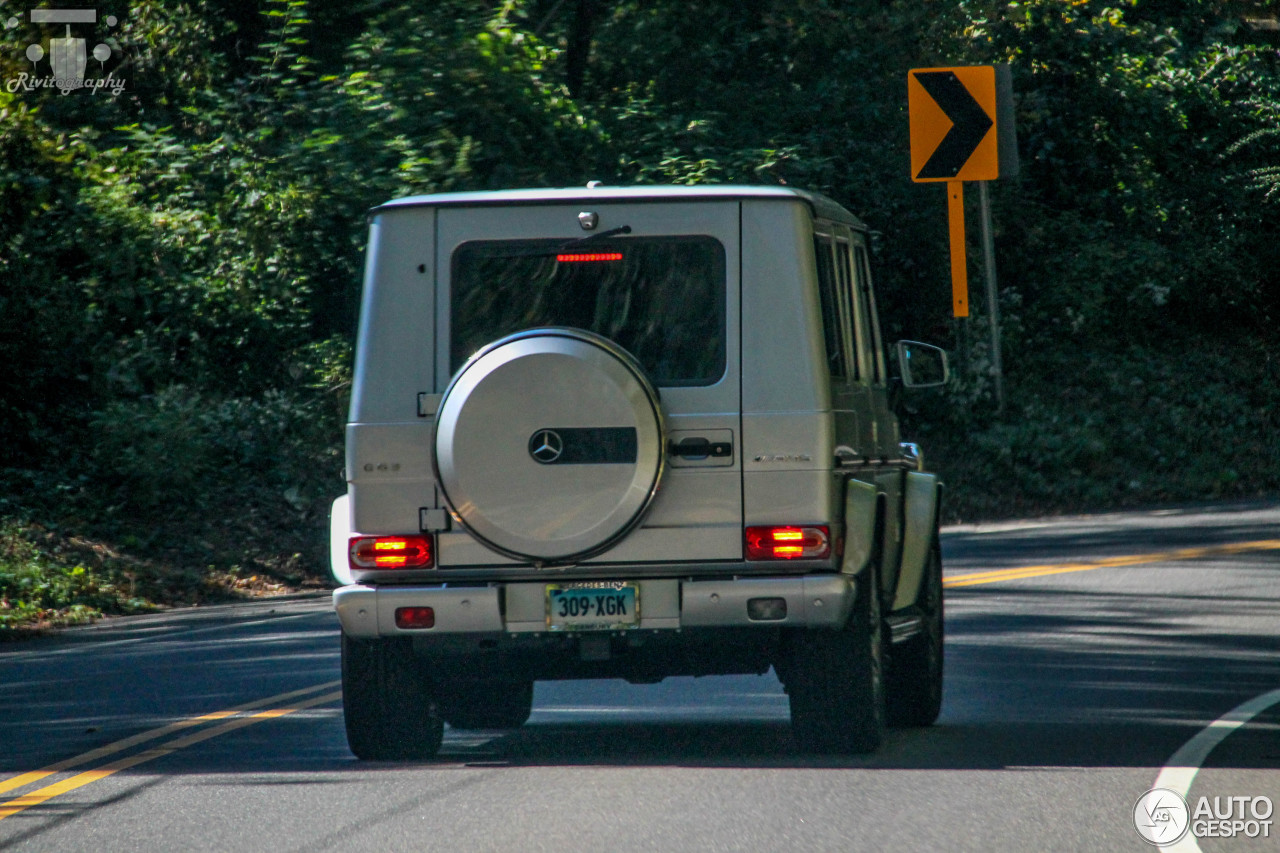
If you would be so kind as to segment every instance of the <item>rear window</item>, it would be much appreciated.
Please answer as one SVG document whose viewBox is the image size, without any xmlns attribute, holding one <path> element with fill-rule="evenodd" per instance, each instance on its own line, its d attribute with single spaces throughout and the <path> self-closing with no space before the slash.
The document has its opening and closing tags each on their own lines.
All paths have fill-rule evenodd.
<svg viewBox="0 0 1280 853">
<path fill-rule="evenodd" d="M 633 238 L 568 245 L 562 240 L 474 241 L 459 246 L 452 257 L 451 372 L 455 372 L 481 347 L 508 334 L 539 326 L 569 326 L 595 332 L 623 346 L 639 360 L 656 384 L 667 386 L 709 385 L 718 381 L 725 371 L 725 254 L 723 244 L 710 236 Z"/>
</svg>

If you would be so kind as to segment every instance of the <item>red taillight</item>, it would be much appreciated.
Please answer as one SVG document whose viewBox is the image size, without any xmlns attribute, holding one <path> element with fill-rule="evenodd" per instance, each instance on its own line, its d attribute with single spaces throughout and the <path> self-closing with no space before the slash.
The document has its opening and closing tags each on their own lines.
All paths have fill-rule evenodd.
<svg viewBox="0 0 1280 853">
<path fill-rule="evenodd" d="M 619 252 L 599 252 L 597 253 L 584 253 L 558 254 L 555 259 L 561 263 L 580 263 L 603 262 L 619 261 L 623 259 L 623 254 Z"/>
<path fill-rule="evenodd" d="M 420 630 L 433 628 L 435 624 L 435 616 L 433 607 L 417 606 L 396 608 L 394 615 L 396 626 L 401 629 L 414 630 Z"/>
<path fill-rule="evenodd" d="M 826 526 L 754 526 L 745 529 L 746 560 L 823 559 L 831 554 L 829 531 Z"/>
<path fill-rule="evenodd" d="M 394 537 L 355 537 L 350 540 L 349 556 L 352 569 L 398 569 L 427 568 L 433 565 L 432 538 L 425 536 L 414 536 Z"/>
</svg>

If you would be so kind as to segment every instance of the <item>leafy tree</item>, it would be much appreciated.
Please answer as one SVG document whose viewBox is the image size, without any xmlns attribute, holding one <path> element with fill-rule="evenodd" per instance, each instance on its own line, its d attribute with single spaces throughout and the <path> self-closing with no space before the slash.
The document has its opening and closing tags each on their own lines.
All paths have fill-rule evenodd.
<svg viewBox="0 0 1280 853">
<path fill-rule="evenodd" d="M 1249 100 L 1276 86 L 1276 59 L 1266 51 L 1211 39 L 1213 10 L 1191 22 L 1186 5 L 1131 3 L 1103 9 L 1099 4 L 1020 3 L 974 26 L 972 34 L 995 58 L 1008 59 L 1014 68 L 1024 177 L 1002 200 L 1013 209 L 1030 208 L 1008 218 L 1003 268 L 1029 301 L 1068 327 L 1089 324 L 1105 335 L 1160 328 L 1167 323 L 1256 326 L 1274 310 L 1275 256 L 1241 241 L 1258 226 L 1258 212 L 1237 183 L 1224 183 L 1223 154 L 1255 121 Z M 1202 43 L 1190 46 L 1175 25 L 1191 26 Z M 1064 242 L 1075 249 L 1070 253 L 1052 248 Z"/>
<path fill-rule="evenodd" d="M 323 504 L 340 487 L 340 428 L 357 307 L 367 209 L 392 197 L 439 191 L 610 182 L 766 182 L 825 191 L 880 231 L 877 274 L 891 334 L 951 343 L 960 357 L 957 384 L 910 414 L 913 428 L 932 430 L 960 501 L 989 507 L 966 483 L 1003 482 L 1017 509 L 1276 486 L 1280 465 L 1241 437 L 1274 428 L 1274 318 L 1280 315 L 1280 173 L 1273 143 L 1280 134 L 1280 39 L 1242 23 L 1258 6 L 1238 0 L 964 0 L 954 5 L 893 0 L 382 0 L 358 6 L 327 0 L 142 2 L 132 4 L 111 33 L 109 70 L 127 83 L 120 96 L 0 91 L 0 438 L 8 451 L 0 473 L 30 503 L 55 492 L 29 483 L 59 480 L 59 511 L 158 529 L 213 516 L 235 517 L 240 541 L 264 541 L 260 531 L 293 528 L 321 554 Z M 950 320 L 945 209 L 939 188 L 910 183 L 905 89 L 910 67 L 1008 62 L 1013 69 L 1022 174 L 993 187 L 1011 405 L 1004 423 L 992 423 L 983 337 Z M 1218 410 L 1179 388 L 1190 349 L 1227 376 L 1211 388 Z M 1142 442 L 1127 412 L 1147 409 L 1164 437 L 1130 472 L 1106 466 Z M 0 50 L 0 79 L 31 70 L 18 45 L 44 37 L 25 23 Z M 1258 466 L 1185 455 L 1192 444 L 1240 447 Z M 1129 489 L 1154 469 L 1163 485 Z M 1083 367 L 1080 352 L 1095 353 L 1106 368 Z"/>
</svg>

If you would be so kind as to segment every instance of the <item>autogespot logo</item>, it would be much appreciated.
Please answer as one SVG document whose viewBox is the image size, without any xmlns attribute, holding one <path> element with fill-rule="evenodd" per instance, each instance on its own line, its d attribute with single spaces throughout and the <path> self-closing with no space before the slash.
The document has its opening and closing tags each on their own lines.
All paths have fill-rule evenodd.
<svg viewBox="0 0 1280 853">
<path fill-rule="evenodd" d="M 1149 791 L 1140 798 L 1134 806 L 1133 817 L 1135 827 L 1144 840 L 1152 844 L 1165 845 L 1176 843 L 1186 834 L 1190 823 L 1190 813 L 1185 801 L 1178 793 L 1165 789 L 1157 788 Z"/>
<path fill-rule="evenodd" d="M 1195 838 L 1232 838 L 1243 835 L 1249 838 L 1269 838 L 1274 805 L 1268 796 L 1199 797 L 1193 812 L 1181 795 L 1168 789 L 1156 788 L 1145 793 L 1134 806 L 1133 817 L 1135 827 L 1144 840 L 1154 845 L 1166 846 L 1176 844 L 1190 831 Z"/>
<path fill-rule="evenodd" d="M 11 93 L 44 89 L 55 89 L 66 95 L 86 88 L 96 95 L 99 90 L 107 90 L 113 97 L 119 95 L 125 87 L 125 80 L 114 77 L 114 72 L 105 70 L 107 61 L 118 55 L 119 49 L 104 41 L 97 44 L 89 52 L 87 40 L 73 33 L 71 25 L 104 24 L 108 31 L 119 23 L 115 15 L 108 15 L 100 20 L 96 9 L 33 9 L 28 12 L 30 24 L 65 26 L 65 37 L 49 38 L 47 51 L 39 41 L 26 45 L 25 56 L 32 66 L 32 73 L 24 72 L 5 81 L 5 89 Z M 9 17 L 4 23 L 5 32 L 13 31 L 23 23 L 18 17 Z M 88 76 L 90 55 L 97 62 L 99 77 Z"/>
</svg>

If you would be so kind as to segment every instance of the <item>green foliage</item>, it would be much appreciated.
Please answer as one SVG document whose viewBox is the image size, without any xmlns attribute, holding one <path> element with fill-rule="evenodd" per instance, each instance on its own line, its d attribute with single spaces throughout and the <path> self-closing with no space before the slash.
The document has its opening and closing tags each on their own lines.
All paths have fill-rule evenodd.
<svg viewBox="0 0 1280 853">
<path fill-rule="evenodd" d="M 260 398 L 226 398 L 207 395 L 187 386 L 175 385 L 142 399 L 113 401 L 92 423 L 95 438 L 92 471 L 102 484 L 116 484 L 114 510 L 181 517 L 213 510 L 246 510 L 256 501 L 303 511 L 334 491 L 335 472 L 341 467 L 337 446 L 340 439 L 339 421 L 314 400 L 280 390 L 267 391 Z"/>
<path fill-rule="evenodd" d="M 105 613 L 131 612 L 146 609 L 146 603 L 131 597 L 115 583 L 111 573 L 70 562 L 42 547 L 40 531 L 12 520 L 0 520 L 0 639 L 9 631 L 32 623 L 55 624 L 73 624 L 87 622 Z"/>
<path fill-rule="evenodd" d="M 1280 360 L 1270 345 L 1255 341 L 1226 344 L 1189 336 L 1147 345 L 1121 343 L 1091 348 L 1087 361 L 1056 352 L 1031 372 L 1020 367 L 1010 375 L 1011 412 L 1000 421 L 973 415 L 960 424 L 954 413 L 920 412 L 916 418 L 916 433 L 948 483 L 948 519 L 968 521 L 1054 512 L 1079 512 L 1160 502 L 1189 502 L 1274 495 L 1280 450 L 1271 438 L 1280 428 Z M 924 406 L 944 404 L 935 398 Z"/>
<path fill-rule="evenodd" d="M 1001 194 L 1001 275 L 1045 325 L 1085 325 L 1100 339 L 1173 325 L 1215 335 L 1225 326 L 1266 333 L 1277 309 L 1276 246 L 1258 244 L 1252 236 L 1277 224 L 1274 212 L 1261 211 L 1226 162 L 1234 143 L 1258 127 L 1259 100 L 1280 105 L 1277 52 L 1255 44 L 1234 44 L 1239 19 L 1207 7 L 1194 17 L 1189 8 L 1136 1 L 1110 5 L 1029 0 L 992 9 L 968 29 L 976 55 L 1011 62 L 1019 99 L 1018 128 L 1024 173 L 1016 186 Z"/>
<path fill-rule="evenodd" d="M 127 88 L 119 97 L 0 91 L 0 436 L 17 479 L 15 503 L 138 548 L 183 541 L 173 560 L 296 574 L 321 564 L 325 501 L 342 489 L 340 435 L 349 381 L 367 209 L 392 197 L 453 190 L 606 182 L 780 182 L 829 193 L 880 231 L 877 276 L 889 334 L 951 345 L 959 378 L 912 415 L 967 516 L 1275 489 L 1280 463 L 1251 436 L 1272 428 L 1269 359 L 1280 309 L 1280 158 L 1280 53 L 1264 33 L 1244 27 L 1236 0 L 967 0 L 954 4 L 858 0 L 611 0 L 452 0 L 342 4 L 329 0 L 179 3 L 135 2 L 109 38 Z M 1013 69 L 1022 174 L 993 188 L 1010 404 L 996 420 L 980 299 L 970 325 L 950 320 L 944 196 L 908 180 L 905 76 L 909 67 L 1009 62 Z M 91 568 L 49 595 L 92 608 Z M 9 556 L 38 575 L 78 566 L 57 556 Z M 0 48 L 0 79 L 28 70 L 21 49 Z M 34 484 L 46 475 L 69 487 L 54 499 Z M 1185 377 L 1186 351 L 1212 368 Z M 8 33 L 23 43 L 42 37 L 35 26 Z M 1133 412 L 1157 435 L 1143 443 Z"/>
<path fill-rule="evenodd" d="M 483 4 L 456 1 L 434 4 L 428 14 L 409 4 L 395 4 L 368 20 L 364 33 L 351 44 L 344 72 L 326 79 L 316 98 L 323 118 L 307 137 L 303 156 L 347 168 L 371 203 L 410 193 L 577 182 L 593 135 L 561 88 L 545 79 L 545 71 L 554 54 L 530 34 L 514 29 L 501 9 L 496 13 Z"/>
</svg>

